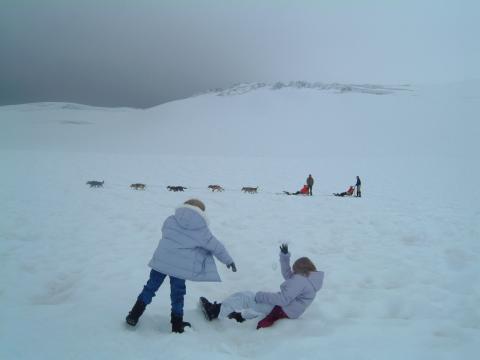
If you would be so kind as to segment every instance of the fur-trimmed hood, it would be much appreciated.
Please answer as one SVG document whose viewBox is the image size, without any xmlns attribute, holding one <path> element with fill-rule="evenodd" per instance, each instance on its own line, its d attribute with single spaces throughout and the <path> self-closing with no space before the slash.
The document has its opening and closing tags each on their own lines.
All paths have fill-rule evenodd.
<svg viewBox="0 0 480 360">
<path fill-rule="evenodd" d="M 184 204 L 176 209 L 174 216 L 180 227 L 190 230 L 194 230 L 203 228 L 208 227 L 209 223 L 208 219 L 206 215 L 202 210 L 195 206 Z"/>
</svg>

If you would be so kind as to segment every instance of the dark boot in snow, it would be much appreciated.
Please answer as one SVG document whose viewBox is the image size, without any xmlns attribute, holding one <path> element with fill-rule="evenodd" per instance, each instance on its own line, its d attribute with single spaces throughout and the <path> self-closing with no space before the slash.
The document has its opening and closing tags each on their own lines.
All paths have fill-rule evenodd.
<svg viewBox="0 0 480 360">
<path fill-rule="evenodd" d="M 179 316 L 172 313 L 171 316 L 172 332 L 179 333 L 183 333 L 186 326 L 191 327 L 191 324 L 188 322 L 184 322 L 183 320 L 183 316 Z"/>
<path fill-rule="evenodd" d="M 140 300 L 137 300 L 131 311 L 129 313 L 126 319 L 127 324 L 131 326 L 136 326 L 137 323 L 140 317 L 143 313 L 145 310 L 146 306 L 147 305 Z"/>
<path fill-rule="evenodd" d="M 220 312 L 221 304 L 217 304 L 215 301 L 213 304 L 210 302 L 204 297 L 200 297 L 200 304 L 203 312 L 207 320 L 211 321 L 212 320 L 218 318 L 219 312 Z"/>
</svg>

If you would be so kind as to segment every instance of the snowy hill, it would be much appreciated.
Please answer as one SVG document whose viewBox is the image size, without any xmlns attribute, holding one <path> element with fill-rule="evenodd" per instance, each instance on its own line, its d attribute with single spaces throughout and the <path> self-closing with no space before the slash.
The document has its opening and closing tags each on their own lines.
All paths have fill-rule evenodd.
<svg viewBox="0 0 480 360">
<path fill-rule="evenodd" d="M 148 109 L 104 109 L 75 104 L 47 103 L 0 107 L 0 160 L 2 167 L 0 234 L 0 306 L 3 317 L 0 327 L 0 359 L 52 358 L 141 359 L 163 358 L 258 359 L 308 359 L 319 357 L 331 359 L 474 359 L 480 332 L 480 291 L 476 285 L 480 255 L 480 196 L 477 184 L 480 127 L 477 120 L 480 113 L 478 87 L 469 85 L 391 86 L 295 82 L 270 84 L 242 84 Z M 126 330 L 123 320 L 147 278 L 149 259 L 158 242 L 163 220 L 181 203 L 192 196 L 204 200 L 213 233 L 227 246 L 239 269 L 235 274 L 218 264 L 223 281 L 219 284 L 188 282 L 184 316 L 194 327 L 183 335 L 170 334 L 168 284 L 164 284 L 134 331 Z M 310 308 L 299 320 L 282 320 L 269 329 L 256 332 L 254 320 L 239 324 L 229 321 L 206 322 L 196 305 L 199 295 L 219 301 L 233 292 L 243 290 L 277 291 L 282 279 L 277 261 L 279 243 L 288 241 L 293 258 L 308 255 L 325 274 L 325 285 Z M 357 174 L 364 180 L 364 196 L 360 199 L 331 197 L 353 183 Z M 313 197 L 284 196 L 278 193 L 299 189 L 310 172 L 316 180 Z M 105 180 L 105 188 L 91 189 L 84 184 L 88 180 Z M 186 193 L 168 193 L 166 185 L 187 185 Z M 258 195 L 240 193 L 241 186 L 260 186 Z M 225 193 L 211 193 L 206 186 L 218 183 L 226 187 Z M 128 189 L 134 181 L 148 184 L 145 192 Z"/>
<path fill-rule="evenodd" d="M 2 109 L 4 129 L 0 135 L 1 148 L 81 151 L 196 155 L 259 156 L 349 156 L 354 153 L 358 156 L 463 156 L 475 150 L 477 130 L 473 122 L 478 102 L 470 102 L 456 93 L 441 93 L 436 89 L 427 89 L 408 86 L 352 85 L 295 82 L 290 84 L 245 84 L 144 110 L 95 108 L 74 104 L 56 104 L 48 103 L 6 107 Z M 458 122 L 459 126 L 452 126 L 454 120 Z M 455 147 L 445 145 L 454 143 Z"/>
</svg>

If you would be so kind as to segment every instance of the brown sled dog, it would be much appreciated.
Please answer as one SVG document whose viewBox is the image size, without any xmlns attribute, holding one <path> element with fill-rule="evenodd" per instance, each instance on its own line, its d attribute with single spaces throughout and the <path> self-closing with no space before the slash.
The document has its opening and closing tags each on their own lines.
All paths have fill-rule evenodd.
<svg viewBox="0 0 480 360">
<path fill-rule="evenodd" d="M 243 186 L 242 191 L 246 193 L 252 193 L 250 194 L 257 193 L 258 187 L 258 186 L 256 187 L 244 187 Z"/>
<path fill-rule="evenodd" d="M 145 190 L 146 186 L 145 184 L 139 183 L 135 183 L 130 185 L 130 188 L 137 190 Z"/>
<path fill-rule="evenodd" d="M 224 190 L 224 188 L 222 186 L 218 185 L 209 185 L 208 188 L 212 190 L 212 192 L 216 191 L 220 192 L 223 192 Z"/>
</svg>

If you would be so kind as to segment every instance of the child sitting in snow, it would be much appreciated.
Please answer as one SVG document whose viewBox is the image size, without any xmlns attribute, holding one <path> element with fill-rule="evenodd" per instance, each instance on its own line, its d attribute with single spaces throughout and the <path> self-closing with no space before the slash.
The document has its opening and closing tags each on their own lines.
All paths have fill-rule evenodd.
<svg viewBox="0 0 480 360">
<path fill-rule="evenodd" d="M 216 318 L 227 318 L 234 319 L 239 322 L 260 316 L 267 316 L 257 323 L 257 329 L 268 327 L 272 326 L 275 321 L 284 318 L 295 319 L 299 317 L 313 301 L 318 291 L 322 287 L 324 276 L 323 271 L 317 271 L 311 260 L 306 257 L 298 258 L 293 265 L 293 272 L 290 266 L 290 255 L 287 244 L 280 245 L 280 257 L 281 271 L 285 280 L 280 287 L 281 291 L 277 293 L 263 292 L 254 293 L 249 291 L 235 293 L 219 304 L 215 302 L 213 304 L 203 297 L 200 298 L 200 302 L 205 315 L 208 320 L 212 320 Z"/>
<path fill-rule="evenodd" d="M 152 300 L 167 275 L 170 277 L 171 316 L 172 332 L 183 333 L 186 326 L 192 326 L 187 322 L 183 322 L 184 296 L 186 292 L 185 280 L 200 281 L 221 281 L 212 254 L 220 261 L 236 272 L 236 268 L 233 260 L 223 245 L 213 236 L 208 227 L 207 219 L 204 213 L 205 205 L 198 199 L 189 199 L 181 207 L 177 208 L 174 215 L 168 217 L 164 222 L 162 229 L 162 237 L 149 264 L 152 269 L 148 281 L 139 295 L 135 304 L 126 318 L 127 325 L 135 326 L 146 307 Z"/>
</svg>

